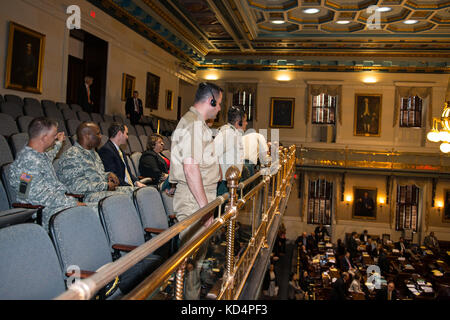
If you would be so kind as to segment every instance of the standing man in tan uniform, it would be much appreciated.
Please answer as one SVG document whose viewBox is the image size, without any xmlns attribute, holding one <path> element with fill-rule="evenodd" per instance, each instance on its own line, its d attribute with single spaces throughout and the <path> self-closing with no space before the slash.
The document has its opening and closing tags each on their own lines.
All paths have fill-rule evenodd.
<svg viewBox="0 0 450 320">
<path fill-rule="evenodd" d="M 218 160 L 215 154 L 214 143 L 211 129 L 206 125 L 205 120 L 214 119 L 221 108 L 222 95 L 223 89 L 211 83 L 200 83 L 196 93 L 194 104 L 182 118 L 172 136 L 171 158 L 171 169 L 169 175 L 169 183 L 178 183 L 173 200 L 174 212 L 177 217 L 178 221 L 182 221 L 216 198 L 217 183 L 221 178 Z M 213 221 L 213 212 L 210 216 L 190 226 L 180 233 L 180 246 L 190 240 L 196 233 L 210 225 Z M 185 299 L 200 299 L 200 280 L 193 285 L 185 288 Z M 206 253 L 206 245 L 196 254 L 196 273 L 200 273 L 202 262 Z"/>
</svg>

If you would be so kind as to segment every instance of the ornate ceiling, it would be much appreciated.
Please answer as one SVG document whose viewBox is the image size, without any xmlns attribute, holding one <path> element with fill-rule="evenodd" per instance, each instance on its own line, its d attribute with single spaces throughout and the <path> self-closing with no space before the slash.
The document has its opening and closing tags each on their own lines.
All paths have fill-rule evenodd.
<svg viewBox="0 0 450 320">
<path fill-rule="evenodd" d="M 315 71 L 344 71 L 375 70 L 393 72 L 450 72 L 450 0 L 159 0 L 88 0 L 98 7 L 180 59 L 182 66 L 194 72 L 199 69 L 216 68 L 239 70 L 258 70 L 293 69 Z M 305 9 L 317 9 L 308 14 Z"/>
</svg>

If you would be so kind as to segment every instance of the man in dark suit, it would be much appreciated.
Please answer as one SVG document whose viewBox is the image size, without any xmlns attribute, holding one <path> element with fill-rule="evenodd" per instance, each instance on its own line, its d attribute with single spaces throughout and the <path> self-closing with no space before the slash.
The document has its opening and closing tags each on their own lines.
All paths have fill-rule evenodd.
<svg viewBox="0 0 450 320">
<path fill-rule="evenodd" d="M 304 245 L 308 251 L 309 248 L 308 247 L 308 240 L 307 233 L 305 232 L 303 232 L 302 236 L 299 236 L 296 240 L 296 242 L 295 242 L 297 246 L 299 246 Z"/>
<path fill-rule="evenodd" d="M 314 232 L 316 236 L 316 239 L 318 239 L 318 241 L 323 241 L 325 235 L 329 236 L 328 230 L 327 230 L 325 226 L 324 227 L 322 223 L 320 225 L 316 227 Z"/>
<path fill-rule="evenodd" d="M 399 242 L 396 242 L 395 244 L 395 248 L 399 251 L 402 256 L 404 256 L 408 254 L 407 249 L 409 249 L 409 246 L 404 242 L 404 238 L 402 237 L 400 237 Z"/>
<path fill-rule="evenodd" d="M 91 86 L 93 82 L 93 78 L 91 76 L 87 76 L 84 78 L 84 82 L 79 89 L 78 96 L 78 104 L 82 107 L 83 111 L 90 113 L 94 111 L 94 103 L 92 99 L 91 90 Z"/>
<path fill-rule="evenodd" d="M 119 186 L 129 186 L 144 187 L 145 185 L 132 175 L 128 163 L 119 146 L 127 143 L 128 135 L 128 126 L 115 122 L 111 124 L 111 125 L 108 131 L 109 139 L 104 146 L 99 149 L 98 153 L 103 163 L 106 172 L 113 172 L 119 179 Z"/>
<path fill-rule="evenodd" d="M 332 289 L 330 299 L 333 300 L 346 300 L 347 298 L 347 291 L 348 293 L 347 287 L 347 283 L 350 277 L 348 273 L 347 272 L 343 272 L 340 278 L 337 279 L 332 285 Z"/>
<path fill-rule="evenodd" d="M 135 125 L 139 123 L 143 114 L 143 109 L 142 100 L 138 98 L 138 91 L 134 91 L 133 93 L 133 97 L 129 97 L 126 102 L 125 108 L 125 112 L 128 119 L 130 119 L 131 124 Z"/>
<path fill-rule="evenodd" d="M 380 251 L 378 258 L 378 265 L 381 271 L 381 275 L 386 276 L 387 272 L 388 274 L 390 270 L 390 264 L 388 258 L 387 260 L 387 255 L 385 250 L 384 248 L 380 248 L 379 253 Z"/>
<path fill-rule="evenodd" d="M 369 237 L 368 235 L 368 231 L 366 230 L 364 230 L 360 237 L 361 244 L 366 244 Z"/>
<path fill-rule="evenodd" d="M 373 241 L 371 237 L 369 237 L 367 241 L 366 250 L 367 253 L 373 258 L 376 254 L 376 250 L 377 246 L 375 242 Z"/>
<path fill-rule="evenodd" d="M 356 232 L 352 232 L 352 233 L 349 239 L 348 238 L 347 249 L 350 253 L 350 257 L 353 259 L 357 255 L 357 251 L 358 245 L 355 238 L 356 238 L 357 235 Z"/>
<path fill-rule="evenodd" d="M 350 257 L 350 253 L 347 251 L 345 255 L 342 258 L 340 264 L 341 270 L 345 272 L 349 272 L 353 273 L 357 270 L 356 269 L 352 262 Z"/>
<path fill-rule="evenodd" d="M 395 288 L 395 285 L 393 281 L 390 281 L 387 286 L 388 287 L 384 288 L 377 292 L 376 299 L 377 300 L 391 301 L 392 300 L 398 300 L 398 296 L 397 292 Z"/>
</svg>

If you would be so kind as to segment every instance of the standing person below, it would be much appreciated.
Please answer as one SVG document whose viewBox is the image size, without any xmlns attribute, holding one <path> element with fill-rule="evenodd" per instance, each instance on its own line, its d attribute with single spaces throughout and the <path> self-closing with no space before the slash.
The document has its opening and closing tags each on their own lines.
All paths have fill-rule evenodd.
<svg viewBox="0 0 450 320">
<path fill-rule="evenodd" d="M 18 154 L 15 161 L 11 165 L 7 173 L 9 183 L 16 195 L 16 199 L 11 200 L 15 202 L 26 203 L 45 206 L 42 213 L 42 225 L 48 232 L 48 224 L 51 216 L 55 213 L 66 208 L 85 205 L 86 204 L 78 202 L 75 198 L 65 195 L 69 190 L 57 179 L 52 162 L 62 145 L 64 138 L 64 132 L 57 133 L 58 122 L 46 118 L 40 117 L 32 120 L 28 128 L 29 142 Z"/>
<path fill-rule="evenodd" d="M 228 192 L 227 183 L 225 175 L 229 167 L 233 165 L 237 167 L 242 173 L 243 163 L 243 155 L 242 132 L 245 131 L 247 124 L 247 117 L 242 108 L 233 106 L 228 111 L 227 118 L 228 116 L 228 123 L 222 126 L 214 140 L 215 151 L 219 161 L 222 174 L 222 181 L 219 182 L 217 193 L 218 196 Z"/>
<path fill-rule="evenodd" d="M 194 104 L 179 122 L 172 136 L 171 159 L 171 168 L 169 174 L 169 183 L 178 183 L 173 200 L 174 212 L 179 222 L 187 218 L 199 209 L 205 206 L 216 198 L 217 184 L 220 179 L 220 170 L 217 157 L 215 153 L 214 143 L 210 128 L 206 125 L 205 120 L 214 119 L 221 108 L 222 95 L 223 89 L 211 83 L 200 83 L 195 96 Z M 212 224 L 213 217 L 212 212 L 203 219 L 183 230 L 180 234 L 180 242 L 181 246 L 198 232 Z M 201 247 L 196 256 L 196 273 L 200 271 L 207 248 Z"/>
<path fill-rule="evenodd" d="M 336 280 L 332 285 L 332 290 L 330 298 L 332 300 L 347 300 L 348 291 L 347 288 L 347 284 L 350 278 L 349 273 L 343 271 L 341 277 Z"/>
<path fill-rule="evenodd" d="M 131 172 L 129 165 L 119 146 L 127 143 L 128 137 L 128 129 L 126 125 L 115 122 L 111 124 L 108 130 L 109 140 L 97 151 L 103 163 L 105 172 L 112 172 L 119 178 L 119 186 L 129 186 L 144 187 L 145 185 L 138 180 Z"/>
<path fill-rule="evenodd" d="M 131 120 L 130 121 L 132 125 L 138 124 L 140 122 L 143 115 L 143 107 L 142 100 L 138 98 L 139 94 L 137 90 L 133 92 L 133 97 L 129 97 L 126 102 L 125 109 L 126 117 Z"/>
<path fill-rule="evenodd" d="M 93 78 L 91 76 L 87 76 L 84 78 L 84 82 L 81 86 L 78 95 L 78 104 L 82 107 L 83 111 L 90 113 L 94 112 L 94 103 L 92 99 L 91 91 L 91 87 L 93 82 Z"/>
</svg>

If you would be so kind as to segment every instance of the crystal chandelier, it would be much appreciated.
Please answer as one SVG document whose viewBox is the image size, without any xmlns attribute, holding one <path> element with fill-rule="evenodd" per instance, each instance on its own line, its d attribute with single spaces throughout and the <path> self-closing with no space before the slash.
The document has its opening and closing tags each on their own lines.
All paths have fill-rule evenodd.
<svg viewBox="0 0 450 320">
<path fill-rule="evenodd" d="M 441 119 L 437 118 L 433 118 L 433 125 L 431 131 L 427 133 L 427 138 L 429 141 L 436 142 L 442 141 L 440 146 L 440 150 L 444 153 L 450 152 L 450 109 L 446 101 L 441 117 Z"/>
</svg>

